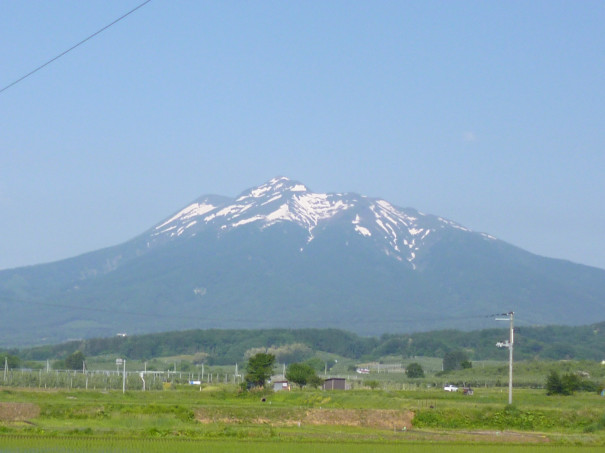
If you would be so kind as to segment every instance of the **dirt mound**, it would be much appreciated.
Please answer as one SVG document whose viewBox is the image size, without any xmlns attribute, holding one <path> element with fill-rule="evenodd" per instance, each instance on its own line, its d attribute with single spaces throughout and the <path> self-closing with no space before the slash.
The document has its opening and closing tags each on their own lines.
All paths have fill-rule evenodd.
<svg viewBox="0 0 605 453">
<path fill-rule="evenodd" d="M 198 421 L 205 424 L 214 423 L 223 423 L 232 424 L 239 423 L 260 424 L 274 426 L 315 425 L 333 425 L 367 427 L 382 429 L 395 429 L 400 430 L 412 428 L 413 412 L 409 411 L 366 409 L 327 409 L 313 408 L 313 409 L 290 411 L 281 411 L 277 410 L 267 411 L 242 410 L 237 414 L 227 411 L 198 409 L 195 414 Z"/>
<path fill-rule="evenodd" d="M 0 421 L 22 421 L 37 417 L 40 413 L 40 409 L 37 405 L 29 403 L 16 403 L 0 402 Z"/>
<path fill-rule="evenodd" d="M 305 417 L 301 422 L 305 424 L 318 425 L 334 425 L 351 426 L 368 427 L 382 429 L 410 429 L 412 426 L 413 412 L 409 411 L 388 410 L 366 409 L 312 409 L 307 412 Z"/>
</svg>

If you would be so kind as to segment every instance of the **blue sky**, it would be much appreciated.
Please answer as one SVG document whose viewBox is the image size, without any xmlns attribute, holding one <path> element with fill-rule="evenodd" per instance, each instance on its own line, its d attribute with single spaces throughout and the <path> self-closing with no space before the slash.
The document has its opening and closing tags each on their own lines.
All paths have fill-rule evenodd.
<svg viewBox="0 0 605 453">
<path fill-rule="evenodd" d="M 0 269 L 57 260 L 127 241 L 201 195 L 211 193 L 234 196 L 279 174 L 298 180 L 317 192 L 356 192 L 448 218 L 538 254 L 605 268 L 605 146 L 605 4 L 601 1 L 409 1 L 221 2 L 156 0 L 27 79 L 0 94 Z M 0 86 L 5 86 L 124 14 L 143 1 L 0 1 Z"/>
</svg>

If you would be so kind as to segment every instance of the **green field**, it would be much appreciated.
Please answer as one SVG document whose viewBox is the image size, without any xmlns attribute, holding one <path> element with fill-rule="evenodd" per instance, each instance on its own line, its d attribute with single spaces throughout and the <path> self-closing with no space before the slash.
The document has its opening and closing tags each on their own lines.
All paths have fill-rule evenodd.
<svg viewBox="0 0 605 453">
<path fill-rule="evenodd" d="M 366 338 L 333 329 L 242 331 L 195 331 L 76 341 L 58 345 L 6 351 L 0 386 L 0 451 L 198 451 L 205 448 L 211 451 L 348 452 L 359 448 L 364 451 L 457 452 L 526 452 L 530 451 L 589 452 L 605 449 L 605 398 L 599 395 L 605 384 L 605 367 L 600 363 L 603 335 L 599 326 L 578 329 L 557 328 L 525 329 L 519 334 L 522 360 L 514 362 L 514 405 L 508 405 L 509 369 L 506 352 L 493 347 L 503 332 L 496 329 L 471 333 L 448 331 L 411 335 L 386 335 L 380 338 Z M 281 392 L 240 390 L 251 357 L 258 353 L 270 353 L 277 359 L 270 374 L 281 380 L 287 365 L 303 361 L 322 378 L 335 377 L 346 378 L 349 390 L 328 392 L 309 388 Z M 572 396 L 547 396 L 545 386 L 552 371 L 576 380 Z M 446 357 L 452 351 L 474 359 L 467 366 L 445 367 Z M 442 391 L 445 384 L 474 388 L 473 396 Z M 554 343 L 548 358 L 573 357 L 577 360 L 540 360 L 542 345 Z M 412 376 L 405 372 L 413 362 L 421 367 L 425 376 Z M 127 358 L 121 366 L 115 363 L 117 357 Z M 563 347 L 561 338 L 576 348 Z M 417 355 L 427 351 L 439 357 Z M 357 373 L 358 368 L 368 369 L 368 374 Z"/>
<path fill-rule="evenodd" d="M 244 453 L 251 452 L 282 453 L 307 453 L 318 452 L 348 453 L 354 450 L 390 453 L 405 451 L 411 453 L 471 453 L 475 452 L 504 453 L 600 453 L 603 447 L 596 447 L 561 445 L 508 445 L 457 443 L 453 444 L 441 444 L 409 442 L 394 444 L 365 443 L 361 442 L 352 443 L 348 442 L 330 443 L 321 442 L 301 443 L 286 441 L 247 441 L 243 440 L 205 441 L 193 441 L 154 439 L 137 440 L 129 439 L 79 439 L 59 438 L 31 439 L 1 438 L 0 451 L 20 451 L 53 452 L 79 451 L 96 452 L 175 452 L 208 451 L 220 453 L 237 452 Z"/>
<path fill-rule="evenodd" d="M 153 391 L 129 391 L 32 389 L 0 387 L 0 451 L 192 451 L 203 446 L 215 451 L 349 451 L 353 448 L 375 451 L 400 451 L 403 444 L 411 452 L 447 451 L 535 451 L 536 447 L 546 451 L 583 452 L 600 451 L 605 444 L 605 398 L 593 393 L 579 392 L 572 396 L 546 396 L 543 390 L 515 389 L 515 405 L 507 406 L 507 393 L 499 388 L 478 388 L 471 397 L 438 389 L 400 390 L 356 390 L 346 391 L 294 390 L 290 392 L 241 392 L 232 384 L 196 386 L 176 385 Z"/>
</svg>

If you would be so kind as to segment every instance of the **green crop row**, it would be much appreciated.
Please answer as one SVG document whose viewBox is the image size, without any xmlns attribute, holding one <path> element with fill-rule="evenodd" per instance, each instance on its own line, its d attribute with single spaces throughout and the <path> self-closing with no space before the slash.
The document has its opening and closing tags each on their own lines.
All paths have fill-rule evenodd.
<svg viewBox="0 0 605 453">
<path fill-rule="evenodd" d="M 364 442 L 341 442 L 337 443 L 327 442 L 260 441 L 232 440 L 223 440 L 219 441 L 205 440 L 197 441 L 158 438 L 148 439 L 130 439 L 72 438 L 0 437 L 1 448 L 5 451 L 68 452 L 76 451 L 99 452 L 141 452 L 150 453 L 170 451 L 175 453 L 199 451 L 211 451 L 217 453 L 247 453 L 252 452 L 275 453 L 325 453 L 349 453 L 353 451 L 371 451 L 379 453 L 395 453 L 403 450 L 409 453 L 575 453 L 601 453 L 601 447 L 588 447 L 568 445 L 480 445 L 464 443 L 454 444 L 399 443 L 393 444 L 377 442 L 370 443 Z"/>
<path fill-rule="evenodd" d="M 523 410 L 513 406 L 507 406 L 503 408 L 486 407 L 480 408 L 465 408 L 425 409 L 417 411 L 414 420 L 414 425 L 419 428 L 425 428 L 474 429 L 478 428 L 487 429 L 537 431 L 565 430 L 570 431 L 594 431 L 598 429 L 603 429 L 603 422 L 605 415 L 602 411 L 590 410 L 580 412 L 556 410 Z"/>
</svg>

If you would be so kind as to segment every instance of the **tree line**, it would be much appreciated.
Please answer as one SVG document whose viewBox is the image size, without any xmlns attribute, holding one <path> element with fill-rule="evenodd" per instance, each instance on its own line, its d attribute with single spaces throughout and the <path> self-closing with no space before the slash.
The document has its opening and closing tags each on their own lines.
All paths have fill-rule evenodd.
<svg viewBox="0 0 605 453">
<path fill-rule="evenodd" d="M 89 356 L 110 354 L 131 359 L 147 360 L 157 357 L 204 353 L 204 362 L 211 365 L 231 364 L 242 360 L 247 355 L 264 350 L 289 363 L 306 359 L 314 351 L 323 351 L 362 361 L 368 361 L 391 355 L 407 358 L 417 356 L 443 357 L 449 352 L 463 350 L 468 354 L 468 360 L 503 359 L 503 351 L 495 347 L 496 342 L 504 340 L 508 335 L 507 329 L 500 328 L 467 332 L 455 330 L 446 330 L 405 334 L 389 334 L 378 337 L 363 337 L 351 332 L 334 329 L 199 330 L 195 330 L 106 338 L 96 338 L 22 349 L 12 349 L 0 351 L 0 356 L 10 356 L 12 360 L 32 360 L 63 359 L 77 351 Z M 605 322 L 588 326 L 572 327 L 568 326 L 522 327 L 515 334 L 515 360 L 542 359 L 550 360 L 573 359 L 602 360 L 602 352 L 605 348 Z"/>
</svg>

